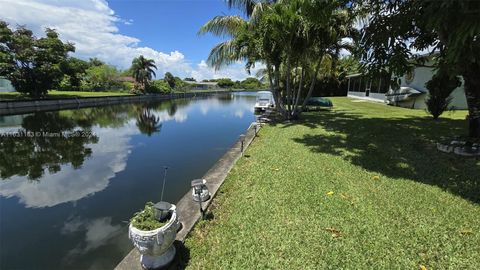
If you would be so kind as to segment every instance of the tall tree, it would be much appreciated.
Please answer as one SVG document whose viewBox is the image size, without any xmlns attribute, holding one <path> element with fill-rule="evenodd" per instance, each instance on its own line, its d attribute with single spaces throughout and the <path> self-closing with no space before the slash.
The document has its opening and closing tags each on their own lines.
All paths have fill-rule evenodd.
<svg viewBox="0 0 480 270">
<path fill-rule="evenodd" d="M 133 59 L 131 68 L 136 84 L 141 91 L 144 92 L 149 83 L 156 74 L 155 75 L 154 69 L 156 70 L 157 68 L 153 59 L 147 59 L 142 55 L 141 55 L 137 58 Z"/>
<path fill-rule="evenodd" d="M 46 36 L 41 38 L 36 38 L 31 31 L 24 27 L 20 27 L 13 31 L 11 30 L 6 22 L 0 20 L 0 75 L 9 79 L 17 91 L 28 94 L 36 98 L 44 96 L 48 90 L 56 87 L 63 76 L 60 66 L 62 62 L 66 61 L 69 52 L 73 52 L 75 48 L 72 43 L 64 43 L 60 40 L 58 35 L 54 29 L 45 29 Z"/>
<path fill-rule="evenodd" d="M 363 59 L 367 68 L 371 71 L 386 70 L 391 73 L 401 76 L 414 66 L 422 63 L 411 62 L 412 50 L 420 51 L 427 50 L 440 54 L 438 59 L 451 66 L 454 74 L 463 76 L 465 93 L 469 112 L 469 136 L 473 138 L 480 138 L 480 19 L 480 1 L 458 0 L 416 1 L 411 0 L 405 1 L 357 0 L 355 5 L 365 16 L 362 32 L 362 40 L 361 44 L 364 49 Z"/>
<path fill-rule="evenodd" d="M 164 80 L 169 84 L 170 88 L 175 88 L 175 83 L 176 85 L 175 78 L 170 72 L 166 72 L 164 76 Z"/>
</svg>

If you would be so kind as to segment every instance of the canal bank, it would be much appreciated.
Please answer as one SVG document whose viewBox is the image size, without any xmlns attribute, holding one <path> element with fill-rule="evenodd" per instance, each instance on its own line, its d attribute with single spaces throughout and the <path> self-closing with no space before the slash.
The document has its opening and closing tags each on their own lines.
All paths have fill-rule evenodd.
<svg viewBox="0 0 480 270">
<path fill-rule="evenodd" d="M 239 138 L 232 146 L 207 172 L 202 178 L 207 181 L 207 186 L 211 194 L 211 198 L 202 204 L 202 209 L 206 211 L 215 197 L 217 192 L 238 159 L 242 157 L 243 153 L 254 140 L 261 126 L 254 121 L 246 131 L 244 135 Z M 197 222 L 201 219 L 201 215 L 198 203 L 193 201 L 190 188 L 181 199 L 176 204 L 179 220 L 182 225 L 176 236 L 176 240 L 174 244 L 177 249 L 176 257 L 168 269 L 175 269 L 179 268 L 179 263 L 182 263 L 183 258 L 183 243 L 188 235 L 192 230 Z M 140 253 L 135 248 L 117 265 L 116 270 L 141 270 L 143 269 L 140 263 Z"/>
<path fill-rule="evenodd" d="M 232 91 L 209 91 L 207 92 L 199 92 L 177 93 L 165 95 L 156 94 L 121 96 L 91 97 L 50 99 L 38 100 L 6 100 L 0 101 L 0 116 L 5 115 L 11 115 L 45 111 L 68 109 L 77 109 L 90 107 L 111 105 L 118 104 L 135 102 L 156 101 L 176 99 L 181 98 L 206 97 L 218 94 L 226 94 L 234 92 Z"/>
</svg>

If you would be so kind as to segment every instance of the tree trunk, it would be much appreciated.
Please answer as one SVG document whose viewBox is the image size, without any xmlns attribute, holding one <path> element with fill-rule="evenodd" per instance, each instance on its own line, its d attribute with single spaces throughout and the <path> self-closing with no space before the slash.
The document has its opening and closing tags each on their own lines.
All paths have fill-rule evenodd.
<svg viewBox="0 0 480 270">
<path fill-rule="evenodd" d="M 273 73 L 274 75 L 273 83 L 274 83 L 274 89 L 273 95 L 274 93 L 274 98 L 277 109 L 282 115 L 284 117 L 286 117 L 286 111 L 285 107 L 283 103 L 283 97 L 280 88 L 280 64 L 275 64 Z"/>
<path fill-rule="evenodd" d="M 318 73 L 320 69 L 321 60 L 319 60 L 319 61 L 316 68 L 312 78 L 312 81 L 308 92 L 302 104 L 301 110 L 304 111 L 306 108 L 308 100 L 313 92 L 315 86 Z M 322 59 L 323 56 L 319 58 Z"/>
<path fill-rule="evenodd" d="M 471 64 L 466 68 L 462 74 L 465 82 L 464 84 L 464 88 L 467 101 L 469 114 L 468 118 L 469 126 L 469 137 L 476 139 L 480 139 L 480 65 L 476 64 Z"/>
<path fill-rule="evenodd" d="M 302 66 L 301 75 L 298 90 L 293 108 L 292 116 L 295 118 L 300 114 L 300 111 L 298 110 L 298 106 L 300 99 L 301 94 L 303 90 L 303 83 L 305 75 L 305 66 Z"/>
<path fill-rule="evenodd" d="M 291 106 L 292 100 L 290 88 L 291 86 L 290 82 L 291 78 L 290 61 L 290 60 L 291 59 L 287 58 L 286 68 L 285 72 L 286 72 L 285 76 L 286 80 L 286 87 L 287 99 L 286 103 L 287 109 L 288 118 L 290 118 L 291 114 Z"/>
</svg>

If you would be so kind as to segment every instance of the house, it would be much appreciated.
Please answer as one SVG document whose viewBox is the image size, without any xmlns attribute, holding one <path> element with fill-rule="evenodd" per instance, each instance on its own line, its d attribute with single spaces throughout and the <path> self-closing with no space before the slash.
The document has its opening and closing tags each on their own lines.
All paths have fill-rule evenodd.
<svg viewBox="0 0 480 270">
<path fill-rule="evenodd" d="M 117 80 L 121 82 L 129 82 L 133 83 L 135 82 L 135 78 L 134 78 L 130 76 L 120 76 L 122 77 L 118 77 Z"/>
<path fill-rule="evenodd" d="M 183 81 L 187 84 L 194 90 L 200 90 L 219 89 L 218 83 L 216 82 L 205 82 L 187 81 Z"/>
<path fill-rule="evenodd" d="M 4 77 L 0 77 L 0 93 L 3 92 L 14 92 L 15 90 L 13 86 L 12 85 L 9 80 L 5 79 Z"/>
<path fill-rule="evenodd" d="M 436 71 L 430 66 L 428 61 L 425 66 L 417 67 L 413 69 L 413 71 L 406 74 L 400 78 L 400 88 L 395 90 L 390 87 L 389 83 L 390 79 L 387 77 L 370 79 L 360 73 L 347 76 L 348 82 L 347 96 L 375 101 L 384 102 L 391 105 L 416 109 L 426 109 L 425 102 L 428 96 L 428 90 L 425 85 L 432 77 Z M 451 95 L 452 99 L 450 106 L 453 109 L 467 109 L 467 104 L 462 81 L 462 85 L 454 90 Z"/>
</svg>

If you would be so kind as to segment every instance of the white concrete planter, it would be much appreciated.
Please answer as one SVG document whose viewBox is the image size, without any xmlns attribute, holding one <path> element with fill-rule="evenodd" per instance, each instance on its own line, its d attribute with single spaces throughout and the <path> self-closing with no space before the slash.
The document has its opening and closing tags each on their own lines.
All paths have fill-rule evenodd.
<svg viewBox="0 0 480 270">
<path fill-rule="evenodd" d="M 173 259 L 176 251 L 174 246 L 172 245 L 176 237 L 177 231 L 180 226 L 176 211 L 176 206 L 172 204 L 171 210 L 171 216 L 167 224 L 157 229 L 149 231 L 139 230 L 130 224 L 129 229 L 129 237 L 135 246 L 141 254 L 140 261 L 143 267 L 149 269 L 154 269 L 163 267 L 170 263 Z"/>
</svg>

